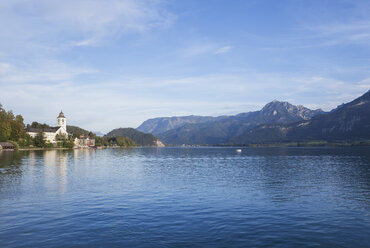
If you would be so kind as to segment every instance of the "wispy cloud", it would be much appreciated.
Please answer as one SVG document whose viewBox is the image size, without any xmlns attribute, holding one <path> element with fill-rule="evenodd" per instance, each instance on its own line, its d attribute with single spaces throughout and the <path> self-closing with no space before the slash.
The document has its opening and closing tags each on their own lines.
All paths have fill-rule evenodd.
<svg viewBox="0 0 370 248">
<path fill-rule="evenodd" d="M 7 63 L 0 63 L 0 77 L 8 73 L 11 69 L 11 65 Z"/>
<path fill-rule="evenodd" d="M 205 41 L 197 41 L 196 43 L 181 49 L 180 54 L 184 57 L 190 57 L 204 55 L 214 55 L 226 53 L 230 51 L 233 47 L 229 46 L 221 46 L 216 43 L 217 42 Z"/>
<path fill-rule="evenodd" d="M 181 56 L 186 57 L 190 57 L 202 55 L 206 54 L 210 54 L 211 52 L 215 50 L 216 45 L 214 43 L 208 42 L 198 42 L 200 43 L 189 45 L 191 46 L 187 46 L 180 51 Z"/>
<path fill-rule="evenodd" d="M 214 50 L 214 54 L 220 54 L 229 52 L 232 48 L 231 46 L 226 46 L 222 47 L 218 49 L 215 51 Z"/>
<path fill-rule="evenodd" d="M 370 45 L 370 24 L 367 12 L 365 18 L 335 18 L 330 21 L 313 11 L 306 14 L 319 21 L 308 21 L 300 15 L 293 21 L 289 13 L 280 19 L 273 20 L 263 11 L 255 13 L 257 20 L 266 20 L 261 26 L 248 25 L 244 22 L 236 22 L 232 28 L 213 15 L 207 16 L 209 5 L 206 1 L 194 1 L 194 6 L 200 5 L 199 12 L 187 9 L 191 5 L 173 3 L 166 0 L 1 0 L 0 8 L 0 101 L 5 107 L 25 116 L 26 121 L 38 120 L 52 124 L 58 111 L 63 108 L 68 116 L 70 123 L 90 129 L 106 131 L 119 126 L 137 126 L 148 117 L 195 114 L 206 115 L 233 114 L 259 109 L 267 102 L 276 99 L 312 107 L 318 107 L 329 110 L 339 104 L 353 99 L 370 88 L 368 49 Z M 225 3 L 218 1 L 214 5 L 222 12 Z M 239 17 L 241 21 L 248 16 L 244 10 Z M 238 8 L 237 1 L 230 8 Z M 231 11 L 232 15 L 238 15 L 236 11 Z M 256 11 L 246 8 L 247 12 Z M 312 4 L 319 8 L 321 4 Z"/>
<path fill-rule="evenodd" d="M 116 39 L 127 33 L 140 33 L 151 30 L 151 29 L 168 25 L 174 20 L 174 15 L 166 11 L 162 1 L 140 0 L 110 0 L 100 1 L 94 0 L 90 1 L 86 0 L 66 0 L 62 1 L 54 0 L 29 1 L 25 0 L 2 0 L 0 6 L 0 27 L 4 36 L 15 36 L 24 42 L 36 42 L 47 43 L 52 42 L 60 44 L 74 40 L 73 44 L 80 46 L 84 46 L 97 45 L 109 39 Z"/>
<path fill-rule="evenodd" d="M 106 131 L 119 126 L 129 126 L 136 127 L 148 117 L 197 114 L 202 115 L 212 115 L 233 114 L 261 109 L 264 104 L 276 98 L 283 101 L 289 101 L 294 104 L 301 104 L 309 107 L 329 110 L 344 102 L 349 101 L 365 92 L 368 85 L 368 80 L 364 80 L 357 83 L 342 81 L 317 75 L 297 75 L 269 74 L 250 71 L 242 71 L 231 74 L 210 74 L 188 77 L 145 77 L 130 75 L 125 77 L 101 81 L 95 80 L 85 84 L 76 83 L 77 79 L 87 72 L 84 68 L 71 68 L 67 66 L 58 75 L 56 70 L 51 70 L 49 76 L 34 74 L 30 74 L 24 78 L 16 78 L 17 70 L 12 70 L 0 80 L 0 84 L 2 89 L 1 100 L 6 107 L 10 106 L 17 113 L 23 113 L 27 122 L 37 120 L 53 124 L 54 116 L 62 107 L 68 115 L 71 124 L 77 125 L 90 129 Z M 49 80 L 48 83 L 36 81 L 43 78 Z M 24 102 L 33 103 L 25 106 Z"/>
<path fill-rule="evenodd" d="M 309 28 L 316 36 L 312 36 L 318 39 L 322 39 L 322 45 L 328 46 L 341 44 L 345 43 L 350 44 L 360 44 L 369 45 L 370 37 L 370 22 L 366 21 L 353 21 L 349 23 L 334 23 L 311 27 Z"/>
<path fill-rule="evenodd" d="M 0 86 L 4 87 L 8 84 L 21 85 L 24 83 L 30 84 L 35 83 L 39 84 L 44 83 L 50 84 L 64 82 L 70 82 L 74 80 L 81 75 L 97 73 L 97 70 L 92 69 L 79 66 L 74 66 L 54 60 L 43 60 L 39 61 L 35 61 L 32 65 L 27 63 L 19 65 L 14 65 L 7 63 L 0 64 Z"/>
</svg>

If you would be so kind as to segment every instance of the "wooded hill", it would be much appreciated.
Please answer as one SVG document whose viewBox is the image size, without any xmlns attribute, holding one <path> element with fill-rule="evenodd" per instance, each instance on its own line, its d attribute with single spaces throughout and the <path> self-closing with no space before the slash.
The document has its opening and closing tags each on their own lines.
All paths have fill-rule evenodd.
<svg viewBox="0 0 370 248">
<path fill-rule="evenodd" d="M 137 145 L 144 146 L 157 146 L 161 144 L 161 143 L 157 137 L 152 134 L 144 133 L 137 130 L 133 128 L 118 128 L 109 132 L 106 136 L 109 137 L 127 137 L 134 141 Z"/>
</svg>

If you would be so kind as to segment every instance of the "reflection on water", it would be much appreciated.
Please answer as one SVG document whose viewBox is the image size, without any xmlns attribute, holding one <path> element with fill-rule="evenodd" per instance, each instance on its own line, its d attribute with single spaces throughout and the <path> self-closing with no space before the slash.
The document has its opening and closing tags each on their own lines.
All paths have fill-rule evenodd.
<svg viewBox="0 0 370 248">
<path fill-rule="evenodd" d="M 89 246 L 120 247 L 124 246 L 145 247 L 172 247 L 177 246 L 208 247 L 277 247 L 310 247 L 314 246 L 335 247 L 365 247 L 369 244 L 370 212 L 370 148 L 246 148 L 239 154 L 232 148 L 149 148 L 94 150 L 59 150 L 0 153 L 0 247 L 72 247 Z"/>
</svg>

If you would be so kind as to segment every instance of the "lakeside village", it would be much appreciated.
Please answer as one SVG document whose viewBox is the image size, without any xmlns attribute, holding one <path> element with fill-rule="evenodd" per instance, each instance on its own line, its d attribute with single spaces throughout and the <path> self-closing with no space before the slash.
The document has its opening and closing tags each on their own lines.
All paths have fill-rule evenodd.
<svg viewBox="0 0 370 248">
<path fill-rule="evenodd" d="M 58 143 L 61 143 L 67 141 L 71 141 L 70 137 L 73 135 L 67 132 L 67 119 L 64 114 L 62 110 L 57 118 L 57 126 L 55 127 L 39 128 L 27 127 L 25 132 L 35 139 L 42 132 L 45 141 L 53 145 L 53 147 L 58 147 Z M 75 137 L 73 141 L 74 143 L 74 148 L 95 148 L 95 139 L 85 135 L 80 135 L 80 137 Z"/>
<path fill-rule="evenodd" d="M 55 127 L 39 123 L 35 121 L 30 124 L 25 125 L 22 115 L 14 115 L 12 111 L 6 111 L 0 103 L 0 150 L 18 150 L 57 149 L 88 148 L 86 149 L 97 148 L 126 148 L 137 147 L 138 145 L 145 146 L 158 146 L 158 139 L 152 135 L 139 132 L 132 128 L 119 128 L 112 131 L 119 131 L 111 135 L 107 135 L 100 137 L 89 131 L 76 126 L 67 125 L 67 119 L 62 110 L 56 119 L 56 125 Z"/>
<path fill-rule="evenodd" d="M 67 119 L 62 110 L 57 118 L 57 126 L 55 127 L 46 126 L 42 123 L 41 125 L 37 123 L 37 126 L 28 125 L 24 130 L 26 134 L 34 140 L 36 147 L 43 148 L 76 148 L 74 149 L 83 148 L 96 148 L 95 143 L 95 138 L 83 134 L 78 137 L 72 137 L 75 136 L 71 133 L 68 133 L 67 128 Z M 14 142 L 0 142 L 0 150 L 14 150 L 15 147 Z M 34 148 L 34 146 L 30 144 L 29 148 Z"/>
</svg>

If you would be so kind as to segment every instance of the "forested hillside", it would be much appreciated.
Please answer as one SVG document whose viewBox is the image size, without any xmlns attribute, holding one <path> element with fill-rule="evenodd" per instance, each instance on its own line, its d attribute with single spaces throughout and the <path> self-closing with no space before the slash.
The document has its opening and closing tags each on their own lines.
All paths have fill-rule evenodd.
<svg viewBox="0 0 370 248">
<path fill-rule="evenodd" d="M 162 142 L 155 136 L 153 134 L 149 134 L 138 131 L 136 129 L 132 128 L 119 128 L 113 130 L 106 135 L 108 137 L 127 137 L 134 141 L 137 144 L 141 146 L 163 146 Z"/>
</svg>

